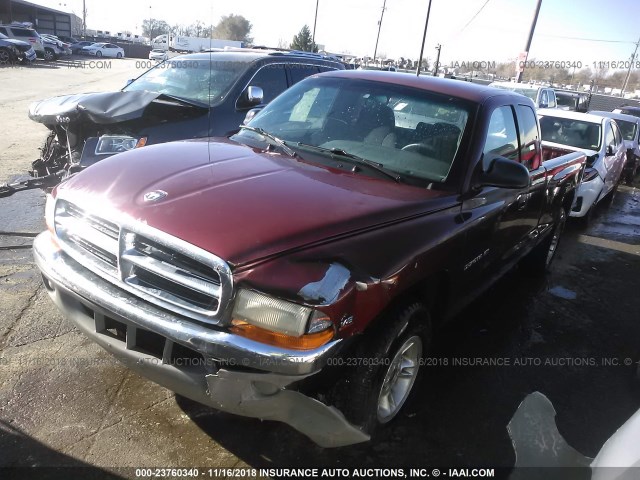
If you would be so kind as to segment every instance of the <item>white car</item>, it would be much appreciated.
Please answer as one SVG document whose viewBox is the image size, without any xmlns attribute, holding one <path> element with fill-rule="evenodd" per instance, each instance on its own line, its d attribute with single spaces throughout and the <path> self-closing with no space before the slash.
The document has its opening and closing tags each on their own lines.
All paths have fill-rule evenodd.
<svg viewBox="0 0 640 480">
<path fill-rule="evenodd" d="M 99 42 L 83 48 L 83 53 L 93 56 L 100 57 L 125 58 L 124 50 L 116 45 L 108 43 Z"/>
<path fill-rule="evenodd" d="M 506 82 L 493 82 L 488 86 L 492 87 L 515 92 L 528 97 L 533 100 L 537 108 L 557 108 L 557 99 L 553 88 L 543 86 L 524 83 Z"/>
<path fill-rule="evenodd" d="M 570 213 L 571 217 L 581 217 L 588 222 L 596 204 L 605 198 L 611 199 L 617 189 L 626 160 L 626 148 L 620 129 L 615 120 L 604 116 L 552 109 L 539 109 L 538 114 L 540 122 L 542 140 L 547 147 L 575 151 L 583 151 L 587 156 L 587 166 L 573 206 Z"/>
<path fill-rule="evenodd" d="M 149 60 L 164 61 L 168 60 L 168 51 L 161 49 L 152 49 L 149 53 Z"/>
</svg>

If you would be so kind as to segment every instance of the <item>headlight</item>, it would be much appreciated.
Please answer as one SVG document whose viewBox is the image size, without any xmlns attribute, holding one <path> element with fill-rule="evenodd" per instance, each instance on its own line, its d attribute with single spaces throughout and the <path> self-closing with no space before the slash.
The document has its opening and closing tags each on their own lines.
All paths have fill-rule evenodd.
<svg viewBox="0 0 640 480">
<path fill-rule="evenodd" d="M 332 338 L 334 333 L 333 324 L 329 318 L 320 311 L 276 298 L 261 293 L 242 289 L 237 295 L 232 314 L 233 332 L 254 340 L 288 348 L 299 349 L 309 349 L 318 347 L 326 343 Z"/>
<path fill-rule="evenodd" d="M 145 146 L 147 141 L 147 137 L 136 138 L 129 136 L 103 135 L 98 140 L 96 147 L 95 154 L 101 155 L 121 153 L 126 151 Z"/>
</svg>

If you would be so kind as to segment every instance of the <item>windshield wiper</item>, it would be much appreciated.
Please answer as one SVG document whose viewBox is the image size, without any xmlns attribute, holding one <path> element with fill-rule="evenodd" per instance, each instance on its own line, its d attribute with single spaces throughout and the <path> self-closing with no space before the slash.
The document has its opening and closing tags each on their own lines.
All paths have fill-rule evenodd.
<svg viewBox="0 0 640 480">
<path fill-rule="evenodd" d="M 297 146 L 315 150 L 335 156 L 348 159 L 359 165 L 366 165 L 371 169 L 376 171 L 391 179 L 397 183 L 400 183 L 402 179 L 400 175 L 393 171 L 384 167 L 384 165 L 364 158 L 348 152 L 339 148 L 328 148 L 302 143 L 298 143 Z"/>
<path fill-rule="evenodd" d="M 245 129 L 257 133 L 270 140 L 274 144 L 282 149 L 288 156 L 292 157 L 296 157 L 296 153 L 287 145 L 285 141 L 267 132 L 263 129 L 259 127 L 254 127 L 246 125 L 240 125 L 240 129 Z"/>
</svg>

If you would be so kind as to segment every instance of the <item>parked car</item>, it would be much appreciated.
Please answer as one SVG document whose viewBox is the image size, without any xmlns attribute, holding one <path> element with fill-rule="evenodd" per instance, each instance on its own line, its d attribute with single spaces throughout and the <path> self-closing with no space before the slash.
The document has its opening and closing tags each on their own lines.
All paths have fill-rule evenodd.
<svg viewBox="0 0 640 480">
<path fill-rule="evenodd" d="M 53 35 L 45 34 L 39 34 L 45 43 L 51 43 L 55 45 L 56 52 L 59 58 L 60 55 L 71 55 L 70 44 L 64 42 L 57 37 Z"/>
<path fill-rule="evenodd" d="M 168 59 L 168 52 L 167 50 L 159 49 L 152 49 L 149 53 L 149 60 L 162 61 L 164 61 Z"/>
<path fill-rule="evenodd" d="M 637 173 L 640 166 L 640 148 L 639 144 L 640 128 L 640 117 L 625 114 L 602 111 L 589 111 L 588 113 L 614 119 L 621 132 L 626 150 L 626 161 L 622 176 L 624 181 L 631 185 Z"/>
<path fill-rule="evenodd" d="M 636 106 L 623 106 L 613 110 L 613 113 L 619 113 L 627 115 L 631 115 L 635 116 L 640 117 L 640 107 Z"/>
<path fill-rule="evenodd" d="M 73 54 L 84 54 L 83 48 L 94 44 L 96 42 L 84 41 L 80 41 L 70 45 L 70 47 Z"/>
<path fill-rule="evenodd" d="M 580 112 L 585 113 L 588 111 L 589 101 L 589 93 L 566 90 L 557 90 L 556 88 L 555 92 L 557 103 L 557 108 L 563 110 Z"/>
<path fill-rule="evenodd" d="M 587 156 L 587 167 L 577 193 L 576 201 L 569 216 L 582 218 L 585 224 L 589 222 L 597 203 L 605 199 L 612 200 L 620 182 L 626 159 L 626 149 L 621 132 L 615 120 L 603 116 L 574 112 L 546 109 L 538 112 L 543 140 L 548 152 L 555 150 L 561 154 L 571 151 L 583 151 Z"/>
<path fill-rule="evenodd" d="M 44 43 L 37 32 L 32 28 L 18 24 L 4 25 L 0 25 L 0 33 L 12 39 L 25 41 L 31 44 L 36 53 L 37 57 L 50 61 L 55 59 L 55 50 L 50 46 L 45 47 Z"/>
<path fill-rule="evenodd" d="M 70 49 L 71 47 L 71 52 L 75 55 L 84 55 L 85 53 L 83 50 L 84 48 L 94 44 L 96 42 L 91 42 L 84 41 L 80 42 L 72 43 Z"/>
<path fill-rule="evenodd" d="M 0 65 L 4 65 L 18 61 L 26 61 L 30 62 L 36 59 L 36 55 L 35 51 L 29 42 L 19 40 L 11 39 L 0 33 Z"/>
<path fill-rule="evenodd" d="M 29 115 L 32 120 L 46 125 L 51 131 L 43 146 L 42 158 L 33 164 L 35 176 L 77 171 L 109 156 L 132 148 L 175 140 L 204 137 L 229 135 L 238 129 L 249 110 L 263 106 L 287 88 L 305 77 L 324 71 L 344 68 L 339 62 L 314 54 L 246 50 L 242 51 L 183 55 L 151 69 L 129 83 L 122 91 L 61 96 L 34 103 L 30 106 Z"/>
<path fill-rule="evenodd" d="M 532 99 L 538 108 L 556 108 L 557 106 L 556 94 L 553 88 L 530 84 L 510 82 L 493 82 L 488 86 L 492 87 L 512 91 L 526 96 Z"/>
<path fill-rule="evenodd" d="M 120 47 L 114 44 L 99 42 L 82 48 L 84 53 L 91 56 L 101 57 L 120 58 L 125 58 L 124 50 Z"/>
<path fill-rule="evenodd" d="M 431 347 L 432 332 L 517 262 L 540 274 L 551 266 L 585 161 L 585 154 L 573 153 L 543 162 L 534 103 L 527 97 L 465 82 L 376 71 L 337 71 L 309 77 L 281 94 L 234 137 L 175 142 L 130 151 L 103 161 L 60 184 L 46 202 L 47 231 L 36 238 L 33 251 L 47 290 L 57 306 L 82 332 L 138 372 L 191 399 L 231 413 L 285 422 L 326 448 L 366 441 L 375 430 L 394 420 L 408 397 Z M 410 104 L 423 114 L 399 128 L 393 105 Z"/>
<path fill-rule="evenodd" d="M 71 37 L 59 35 L 57 37 L 62 41 L 71 45 L 78 43 L 79 43 L 79 40 L 78 40 L 73 37 Z"/>
</svg>

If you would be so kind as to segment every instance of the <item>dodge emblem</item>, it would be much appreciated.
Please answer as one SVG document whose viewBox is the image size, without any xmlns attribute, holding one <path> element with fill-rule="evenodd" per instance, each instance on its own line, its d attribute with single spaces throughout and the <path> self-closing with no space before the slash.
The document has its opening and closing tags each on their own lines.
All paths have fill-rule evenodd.
<svg viewBox="0 0 640 480">
<path fill-rule="evenodd" d="M 145 202 L 154 202 L 164 198 L 169 194 L 165 191 L 159 190 L 149 192 L 145 193 L 143 198 Z"/>
</svg>

